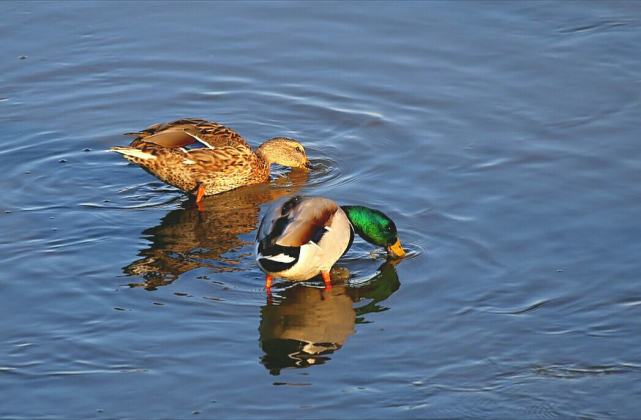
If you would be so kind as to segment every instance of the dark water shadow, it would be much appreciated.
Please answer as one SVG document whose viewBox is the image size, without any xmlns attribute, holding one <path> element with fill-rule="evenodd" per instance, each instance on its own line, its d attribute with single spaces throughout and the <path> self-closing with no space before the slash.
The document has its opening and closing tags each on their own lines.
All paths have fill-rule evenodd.
<svg viewBox="0 0 641 420">
<path fill-rule="evenodd" d="M 244 187 L 221 194 L 204 198 L 205 212 L 199 212 L 192 200 L 187 200 L 181 204 L 181 208 L 170 211 L 161 220 L 159 225 L 142 231 L 143 238 L 150 242 L 149 247 L 138 252 L 140 258 L 122 268 L 125 275 L 142 277 L 142 281 L 129 283 L 130 287 L 142 287 L 148 290 L 154 290 L 158 287 L 170 284 L 186 272 L 199 268 L 206 268 L 214 272 L 238 271 L 241 259 L 247 255 L 237 252 L 250 243 L 240 236 L 249 233 L 257 228 L 261 205 L 284 196 L 297 193 L 308 181 L 308 173 L 301 171 L 293 171 L 267 184 Z"/>
<path fill-rule="evenodd" d="M 310 366 L 323 364 L 330 360 L 329 355 L 340 349 L 354 332 L 356 323 L 366 323 L 365 314 L 384 311 L 388 308 L 380 304 L 400 288 L 400 283 L 395 267 L 396 261 L 388 261 L 380 266 L 376 274 L 370 280 L 352 286 L 349 282 L 337 283 L 328 291 L 315 287 L 310 287 L 308 283 L 298 283 L 280 292 L 279 295 L 262 307 L 259 331 L 261 348 L 264 353 L 260 361 L 272 375 L 279 375 L 283 368 L 305 368 Z"/>
</svg>

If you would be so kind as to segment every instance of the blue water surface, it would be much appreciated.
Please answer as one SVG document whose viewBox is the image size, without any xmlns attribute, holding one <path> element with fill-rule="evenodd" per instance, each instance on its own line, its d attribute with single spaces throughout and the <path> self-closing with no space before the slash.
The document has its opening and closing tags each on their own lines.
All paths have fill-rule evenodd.
<svg viewBox="0 0 641 420">
<path fill-rule="evenodd" d="M 641 263 L 641 144 L 641 2 L 310 2 L 5 2 L 0 3 L 0 193 L 0 391 L 0 417 L 29 418 L 458 418 L 636 417 L 641 410 Z M 207 118 L 231 126 L 254 145 L 279 134 L 301 140 L 315 166 L 308 176 L 278 169 L 271 184 L 206 199 L 206 212 L 200 215 L 189 198 L 105 149 L 129 142 L 121 133 L 184 117 Z M 384 254 L 359 240 L 340 263 L 333 292 L 323 294 L 317 282 L 294 286 L 280 283 L 269 303 L 252 253 L 257 220 L 273 200 L 294 193 L 327 196 L 343 204 L 361 204 L 382 209 L 395 220 L 410 256 L 401 262 L 386 262 Z"/>
</svg>

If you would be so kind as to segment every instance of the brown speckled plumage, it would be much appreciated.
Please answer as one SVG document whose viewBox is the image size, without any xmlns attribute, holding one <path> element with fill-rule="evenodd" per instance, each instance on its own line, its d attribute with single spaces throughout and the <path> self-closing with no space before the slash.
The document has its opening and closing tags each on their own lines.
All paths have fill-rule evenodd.
<svg viewBox="0 0 641 420">
<path fill-rule="evenodd" d="M 308 163 L 303 147 L 294 140 L 280 137 L 268 140 L 255 151 L 249 145 L 241 136 L 234 131 L 218 123 L 195 119 L 185 119 L 168 123 L 153 125 L 142 131 L 128 134 L 137 136 L 128 147 L 114 147 L 110 150 L 122 153 L 125 158 L 143 168 L 163 181 L 184 191 L 194 193 L 199 186 L 204 187 L 206 195 L 212 195 L 237 188 L 241 186 L 266 182 L 269 178 L 270 164 L 275 163 L 293 167 L 306 167 Z M 190 149 L 183 148 L 199 142 L 205 147 Z"/>
</svg>

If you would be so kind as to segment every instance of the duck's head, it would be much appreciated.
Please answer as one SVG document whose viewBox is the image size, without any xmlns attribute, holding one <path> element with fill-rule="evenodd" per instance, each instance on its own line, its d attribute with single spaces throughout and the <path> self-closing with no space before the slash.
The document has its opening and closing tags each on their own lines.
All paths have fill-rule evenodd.
<svg viewBox="0 0 641 420">
<path fill-rule="evenodd" d="M 357 234 L 367 241 L 378 246 L 385 247 L 391 257 L 400 258 L 404 256 L 405 252 L 401 245 L 395 224 L 390 218 L 380 211 L 362 206 L 341 206 L 353 226 Z"/>
<path fill-rule="evenodd" d="M 309 168 L 310 164 L 303 147 L 299 142 L 293 139 L 282 137 L 276 137 L 266 141 L 257 149 L 256 154 L 258 155 L 269 164 L 273 163 L 294 168 Z"/>
</svg>

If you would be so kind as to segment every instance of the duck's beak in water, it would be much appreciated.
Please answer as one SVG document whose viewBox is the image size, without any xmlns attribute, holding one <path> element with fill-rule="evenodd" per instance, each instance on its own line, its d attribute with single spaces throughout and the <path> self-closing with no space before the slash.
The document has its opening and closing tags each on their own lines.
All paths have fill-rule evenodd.
<svg viewBox="0 0 641 420">
<path fill-rule="evenodd" d="M 402 247 L 399 239 L 397 239 L 397 241 L 392 245 L 387 247 L 387 250 L 390 255 L 395 258 L 401 258 L 405 256 L 406 254 L 405 250 Z"/>
</svg>

